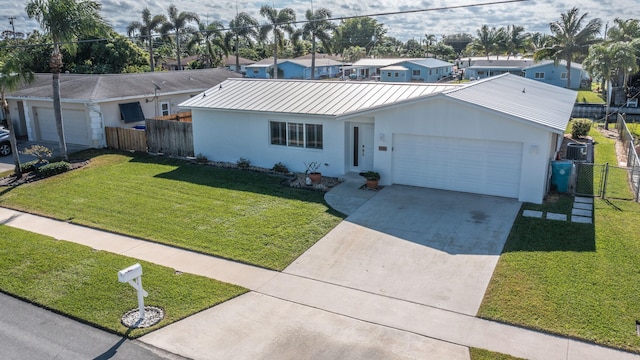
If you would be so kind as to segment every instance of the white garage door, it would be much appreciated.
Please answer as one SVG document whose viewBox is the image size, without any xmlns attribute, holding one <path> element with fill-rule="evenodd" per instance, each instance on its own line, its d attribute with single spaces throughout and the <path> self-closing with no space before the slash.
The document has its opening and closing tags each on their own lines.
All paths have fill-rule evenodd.
<svg viewBox="0 0 640 360">
<path fill-rule="evenodd" d="M 522 143 L 463 139 L 453 138 L 395 134 L 393 140 L 394 144 L 393 149 L 394 183 L 408 185 L 517 198 L 519 194 L 520 175 L 521 171 Z"/>
<path fill-rule="evenodd" d="M 65 139 L 68 144 L 91 145 L 89 136 L 87 120 L 85 116 L 85 111 L 81 110 L 63 110 L 63 120 L 65 132 Z M 52 108 L 44 108 L 38 107 L 36 111 L 39 135 L 39 140 L 59 142 L 55 121 L 54 112 Z"/>
</svg>

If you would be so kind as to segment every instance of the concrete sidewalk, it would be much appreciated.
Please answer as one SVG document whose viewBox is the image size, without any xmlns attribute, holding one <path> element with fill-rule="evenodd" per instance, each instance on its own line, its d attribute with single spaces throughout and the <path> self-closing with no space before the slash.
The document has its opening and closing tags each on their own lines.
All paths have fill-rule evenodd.
<svg viewBox="0 0 640 360">
<path fill-rule="evenodd" d="M 227 307 L 250 298 L 276 303 L 283 301 L 291 307 L 294 303 L 302 314 L 308 313 L 303 308 L 319 310 L 341 317 L 330 320 L 340 324 L 345 319 L 354 319 L 365 323 L 442 341 L 447 344 L 468 347 L 477 347 L 530 359 L 640 359 L 640 356 L 579 341 L 480 319 L 475 317 L 368 292 L 290 274 L 276 272 L 179 249 L 11 210 L 0 208 L 0 223 L 64 240 L 166 266 L 184 272 L 192 273 L 243 286 L 254 292 L 220 305 Z M 164 349 L 190 358 L 212 358 L 210 350 L 215 344 L 211 337 L 202 335 L 215 327 L 208 316 L 225 308 L 215 307 L 147 335 L 139 340 Z M 271 317 L 281 317 L 279 312 Z M 180 325 L 187 321 L 189 326 Z M 221 344 L 217 342 L 217 351 Z M 430 342 L 423 349 L 429 348 Z"/>
</svg>

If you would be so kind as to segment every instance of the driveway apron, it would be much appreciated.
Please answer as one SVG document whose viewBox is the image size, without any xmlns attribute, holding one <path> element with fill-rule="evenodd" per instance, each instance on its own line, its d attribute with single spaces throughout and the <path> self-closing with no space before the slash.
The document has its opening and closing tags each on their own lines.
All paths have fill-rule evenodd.
<svg viewBox="0 0 640 360">
<path fill-rule="evenodd" d="M 517 200 L 504 198 L 405 186 L 392 185 L 385 188 L 359 208 L 287 268 L 283 272 L 291 274 L 430 306 L 470 315 L 476 315 L 502 249 L 521 205 Z"/>
</svg>

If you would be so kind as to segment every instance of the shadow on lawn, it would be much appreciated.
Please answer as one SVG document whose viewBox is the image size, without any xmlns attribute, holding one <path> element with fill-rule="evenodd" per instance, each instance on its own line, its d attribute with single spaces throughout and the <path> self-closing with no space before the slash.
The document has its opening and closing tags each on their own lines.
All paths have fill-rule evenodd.
<svg viewBox="0 0 640 360">
<path fill-rule="evenodd" d="M 591 252 L 596 250 L 595 241 L 595 226 L 592 224 L 575 223 L 567 221 L 561 221 L 523 217 L 521 213 L 514 223 L 502 253 L 513 252 L 550 252 L 554 251 L 575 252 Z"/>
</svg>

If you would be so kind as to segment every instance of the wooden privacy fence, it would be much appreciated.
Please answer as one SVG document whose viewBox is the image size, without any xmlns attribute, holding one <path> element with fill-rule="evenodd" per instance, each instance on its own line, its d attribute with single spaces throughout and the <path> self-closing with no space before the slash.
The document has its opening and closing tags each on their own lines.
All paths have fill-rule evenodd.
<svg viewBox="0 0 640 360">
<path fill-rule="evenodd" d="M 112 127 L 105 127 L 106 141 L 109 148 L 147 152 L 147 137 L 144 130 L 128 128 Z"/>
<path fill-rule="evenodd" d="M 162 153 L 165 155 L 183 157 L 194 156 L 192 122 L 146 119 L 146 127 L 148 151 L 154 153 Z"/>
</svg>

